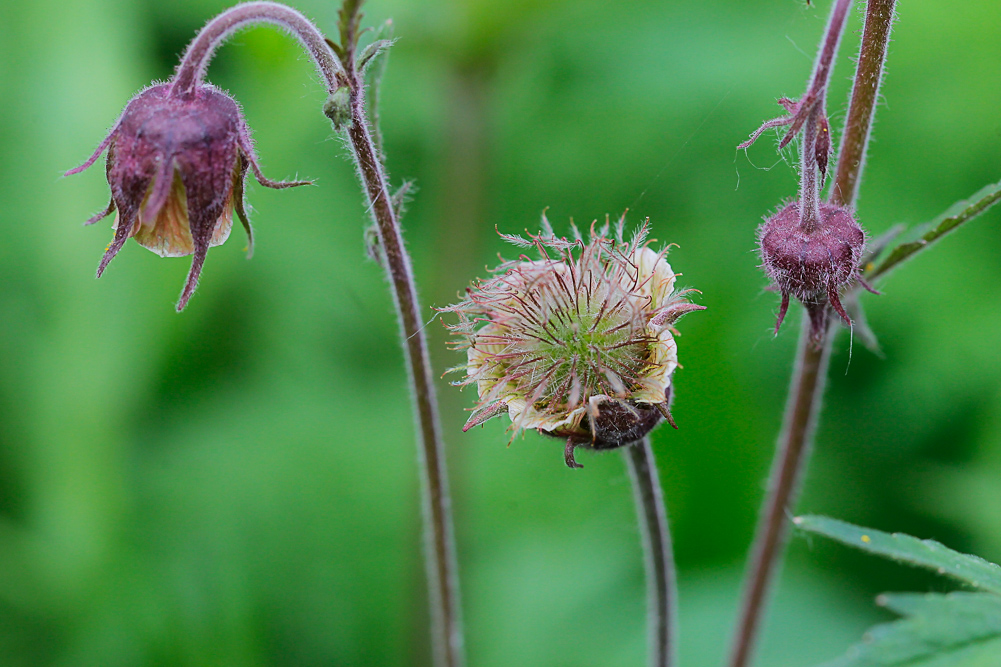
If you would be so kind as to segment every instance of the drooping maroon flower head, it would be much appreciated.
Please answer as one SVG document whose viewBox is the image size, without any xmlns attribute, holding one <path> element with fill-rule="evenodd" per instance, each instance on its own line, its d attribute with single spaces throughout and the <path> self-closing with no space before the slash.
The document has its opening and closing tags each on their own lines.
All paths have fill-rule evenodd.
<svg viewBox="0 0 1001 667">
<path fill-rule="evenodd" d="M 71 175 L 89 168 L 107 148 L 107 175 L 112 197 L 107 208 L 84 223 L 92 224 L 115 212 L 114 237 L 98 266 L 98 278 L 129 237 L 134 237 L 139 244 L 164 257 L 193 255 L 192 264 L 176 310 L 183 310 L 195 288 L 209 247 L 221 244 L 229 237 L 234 210 L 248 234 L 248 255 L 253 249 L 252 232 L 244 204 L 244 181 L 249 166 L 261 184 L 276 189 L 306 184 L 310 181 L 276 182 L 264 177 L 257 162 L 249 130 L 236 101 L 210 84 L 200 84 L 188 95 L 173 94 L 170 84 L 157 84 L 142 91 L 129 102 L 115 126 L 87 162 L 65 174 Z"/>
</svg>

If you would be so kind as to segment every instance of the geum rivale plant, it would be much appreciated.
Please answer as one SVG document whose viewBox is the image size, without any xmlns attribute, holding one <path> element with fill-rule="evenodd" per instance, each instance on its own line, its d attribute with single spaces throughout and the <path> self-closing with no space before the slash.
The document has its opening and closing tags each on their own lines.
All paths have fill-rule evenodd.
<svg viewBox="0 0 1001 667">
<path fill-rule="evenodd" d="M 312 59 L 329 96 L 322 110 L 350 149 L 373 220 L 372 251 L 386 271 L 397 312 L 414 403 L 425 532 L 435 665 L 453 667 L 464 664 L 463 639 L 448 485 L 434 389 L 413 274 L 399 226 L 399 209 L 389 191 L 383 157 L 371 134 L 365 90 L 379 86 L 377 78 L 365 79 L 370 66 L 377 75 L 391 40 L 379 39 L 360 49 L 361 0 L 346 0 L 338 15 L 339 42 L 330 40 L 300 12 L 275 2 L 250 2 L 235 6 L 212 19 L 190 43 L 171 81 L 150 86 L 132 99 L 106 138 L 83 165 L 66 173 L 75 174 L 92 165 L 107 150 L 107 177 L 111 192 L 111 204 L 87 223 L 94 223 L 116 211 L 113 239 L 98 267 L 99 277 L 130 237 L 162 256 L 194 255 L 176 310 L 183 310 L 194 292 L 209 248 L 226 241 L 235 212 L 250 237 L 251 229 L 242 197 L 247 168 L 267 187 L 285 188 L 307 182 L 274 182 L 261 175 L 247 125 L 234 99 L 203 80 L 215 50 L 239 29 L 262 23 L 279 26 L 300 41 Z"/>
<path fill-rule="evenodd" d="M 808 87 L 799 100 L 779 99 L 787 114 L 764 123 L 740 148 L 747 148 L 768 129 L 788 127 L 779 142 L 780 149 L 800 137 L 800 184 L 798 197 L 784 203 L 758 229 L 760 264 L 781 299 L 775 331 L 779 330 L 793 296 L 804 306 L 805 314 L 782 430 L 748 567 L 743 600 L 729 665 L 743 667 L 750 663 L 768 597 L 785 542 L 787 523 L 808 458 L 819 413 L 832 345 L 841 324 L 859 328 L 864 341 L 872 345 L 875 339 L 864 323 L 858 291 L 876 292 L 870 285 L 909 258 L 1001 200 L 1001 183 L 988 187 L 916 231 L 917 239 L 892 246 L 899 228 L 866 248 L 866 235 L 856 219 L 854 204 L 857 198 L 895 12 L 895 0 L 867 0 L 862 37 L 848 111 L 826 201 L 820 197 L 828 172 L 832 140 L 826 105 L 830 77 L 852 0 L 835 0 Z M 923 598 L 903 596 L 882 597 L 880 602 L 908 619 L 875 629 L 867 642 L 834 664 L 847 666 L 906 665 L 1001 665 L 1001 598 L 997 598 L 1000 569 L 973 557 L 956 554 L 937 544 L 860 529 L 828 519 L 809 517 L 795 520 L 800 527 L 888 557 L 938 569 L 991 593 Z"/>
<path fill-rule="evenodd" d="M 539 235 L 500 235 L 518 249 L 535 249 L 538 259 L 523 255 L 493 268 L 493 277 L 472 283 L 462 301 L 442 310 L 459 317 L 449 328 L 458 339 L 455 347 L 466 352 L 466 363 L 451 370 L 465 374 L 455 385 L 476 387 L 478 402 L 463 430 L 505 415 L 510 421 L 511 438 L 528 429 L 564 442 L 564 461 L 569 468 L 583 468 L 575 459 L 575 449 L 607 450 L 623 448 L 632 481 L 643 537 L 649 592 L 650 665 L 663 667 L 674 664 L 677 649 L 675 577 L 667 517 L 649 433 L 664 420 L 677 428 L 670 411 L 674 373 L 678 365 L 675 323 L 690 312 L 705 309 L 688 299 L 697 289 L 678 289 L 677 275 L 665 258 L 671 245 L 656 251 L 648 240 L 649 222 L 644 222 L 627 240 L 624 214 L 615 225 L 593 223 L 586 238 L 571 222 L 571 238 L 557 236 L 544 213 Z"/>
</svg>

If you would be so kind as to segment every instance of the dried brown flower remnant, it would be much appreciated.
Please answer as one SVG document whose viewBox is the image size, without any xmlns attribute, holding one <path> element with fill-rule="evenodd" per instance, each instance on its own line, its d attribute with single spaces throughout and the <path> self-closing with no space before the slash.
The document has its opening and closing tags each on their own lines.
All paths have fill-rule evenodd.
<svg viewBox="0 0 1001 667">
<path fill-rule="evenodd" d="M 457 314 L 460 322 L 448 328 L 462 340 L 455 347 L 467 349 L 467 363 L 452 370 L 465 371 L 465 378 L 455 384 L 477 386 L 479 401 L 464 430 L 507 412 L 514 432 L 529 429 L 566 440 L 565 459 L 568 466 L 577 467 L 573 450 L 578 446 L 600 449 L 616 448 L 639 440 L 670 413 L 671 377 L 678 364 L 673 325 L 683 314 L 705 308 L 687 301 L 686 295 L 695 290 L 675 291 L 676 276 L 665 258 L 667 248 L 659 252 L 648 247 L 645 223 L 628 243 L 623 240 L 624 216 L 610 239 L 608 224 L 596 232 L 594 224 L 586 241 L 574 227 L 574 239 L 557 238 L 543 215 L 543 232 L 526 238 L 501 234 L 506 240 L 521 248 L 535 247 L 541 259 L 522 258 L 499 265 L 490 279 L 473 284 L 463 301 L 443 310 Z"/>
<path fill-rule="evenodd" d="M 107 178 L 112 191 L 108 208 L 85 223 L 92 224 L 115 212 L 114 237 L 98 267 L 98 278 L 129 237 L 162 257 L 195 256 L 176 309 L 183 310 L 194 291 L 209 247 L 223 243 L 229 237 L 234 210 L 249 236 L 248 250 L 252 252 L 252 234 L 244 203 L 244 183 L 248 167 L 252 168 L 260 184 L 278 189 L 310 183 L 306 181 L 276 182 L 264 177 L 259 167 L 248 128 L 236 101 L 210 84 L 199 84 L 188 94 L 175 93 L 170 83 L 151 86 L 131 99 L 114 127 L 87 162 L 65 174 L 70 175 L 86 170 L 107 149 Z"/>
</svg>

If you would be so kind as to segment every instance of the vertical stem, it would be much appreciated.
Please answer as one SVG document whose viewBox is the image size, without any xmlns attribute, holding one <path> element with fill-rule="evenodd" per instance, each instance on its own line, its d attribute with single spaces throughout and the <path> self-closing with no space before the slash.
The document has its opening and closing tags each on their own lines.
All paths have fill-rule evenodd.
<svg viewBox="0 0 1001 667">
<path fill-rule="evenodd" d="M 856 201 L 876 104 L 878 97 L 895 8 L 895 0 L 868 0 L 856 75 L 837 164 L 837 170 L 830 198 L 832 204 L 851 207 Z"/>
<path fill-rule="evenodd" d="M 800 204 L 801 226 L 805 232 L 812 233 L 820 225 L 817 144 L 819 124 L 822 119 L 826 119 L 826 96 L 835 58 L 837 54 L 852 0 L 835 0 L 828 22 L 808 89 L 800 103 L 807 113 L 803 129 L 804 134 L 801 149 L 801 173 Z"/>
<path fill-rule="evenodd" d="M 422 475 L 422 502 L 429 529 L 426 535 L 427 564 L 433 620 L 435 664 L 441 667 L 461 667 L 464 663 L 457 571 L 451 513 L 451 505 L 446 472 L 444 443 L 441 438 L 436 398 L 411 264 L 403 242 L 380 159 L 373 143 L 364 112 L 364 84 L 354 67 L 350 67 L 351 98 L 350 103 L 352 120 L 348 135 L 372 214 L 377 226 L 382 254 L 399 315 L 406 359 L 413 389 L 419 433 L 419 456 Z"/>
<path fill-rule="evenodd" d="M 800 225 L 804 232 L 813 233 L 820 225 L 817 149 L 818 127 L 824 103 L 820 101 L 810 112 L 804 126 L 804 134 L 801 148 Z"/>
<path fill-rule="evenodd" d="M 849 8 L 851 7 L 853 0 L 835 0 L 825 32 L 825 37 L 816 61 L 812 78 L 812 83 L 806 94 L 816 97 L 822 106 L 831 74 L 833 62 L 838 50 Z"/>
<path fill-rule="evenodd" d="M 669 667 L 676 664 L 676 605 L 676 579 L 668 521 L 650 438 L 646 436 L 643 440 L 625 448 L 624 453 L 632 481 L 643 538 L 647 574 L 650 651 L 649 666 L 654 667 Z"/>
<path fill-rule="evenodd" d="M 740 614 L 738 632 L 730 662 L 730 667 L 744 667 L 749 663 L 770 583 L 781 557 L 786 530 L 785 512 L 793 503 L 808 458 L 822 397 L 836 323 L 827 326 L 820 340 L 811 341 L 808 318 L 804 318 L 779 447 L 770 475 L 769 492 L 761 517 L 746 578 L 747 586 Z M 856 199 L 880 83 L 894 12 L 895 0 L 868 0 L 861 47 L 846 124 L 837 162 L 837 172 L 829 201 L 838 206 L 852 206 Z"/>
<path fill-rule="evenodd" d="M 749 567 L 745 577 L 746 587 L 739 619 L 738 632 L 730 662 L 731 667 L 743 667 L 749 663 L 762 617 L 761 612 L 765 604 L 771 581 L 781 560 L 786 530 L 786 513 L 796 494 L 810 451 L 825 382 L 833 338 L 829 327 L 822 341 L 812 342 L 810 319 L 803 317 L 796 366 L 793 373 L 781 436 L 769 478 L 769 491 L 759 522 Z"/>
</svg>

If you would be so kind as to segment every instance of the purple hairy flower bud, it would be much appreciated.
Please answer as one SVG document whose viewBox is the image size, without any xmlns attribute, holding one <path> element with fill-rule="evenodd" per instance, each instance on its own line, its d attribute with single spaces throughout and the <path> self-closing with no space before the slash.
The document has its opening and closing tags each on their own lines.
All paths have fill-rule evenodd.
<svg viewBox="0 0 1001 667">
<path fill-rule="evenodd" d="M 776 334 L 787 312 L 790 294 L 803 303 L 811 319 L 811 332 L 815 341 L 826 330 L 829 305 L 850 325 L 850 320 L 840 302 L 839 291 L 859 278 L 860 265 L 865 242 L 865 234 L 854 218 L 850 209 L 825 203 L 819 204 L 819 224 L 809 230 L 801 224 L 800 202 L 794 200 L 765 221 L 758 231 L 759 248 L 765 272 L 782 294 L 782 303 L 775 328 Z"/>
<path fill-rule="evenodd" d="M 76 174 L 91 166 L 107 148 L 107 175 L 112 197 L 107 208 L 84 224 L 92 224 L 115 212 L 114 236 L 98 267 L 98 278 L 129 238 L 163 257 L 193 255 L 192 265 L 176 308 L 182 311 L 195 289 L 209 247 L 222 244 L 229 236 L 234 210 L 248 234 L 248 256 L 253 248 L 252 232 L 244 203 L 244 182 L 248 167 L 252 168 L 260 184 L 277 189 L 305 184 L 309 181 L 277 182 L 264 178 L 257 161 L 249 130 L 236 101 L 210 84 L 200 84 L 187 94 L 176 93 L 169 84 L 158 84 L 143 90 L 128 103 L 115 127 L 85 163 L 65 174 Z"/>
<path fill-rule="evenodd" d="M 797 100 L 782 98 L 777 101 L 786 110 L 787 115 L 766 121 L 739 148 L 747 148 L 769 128 L 789 127 L 778 144 L 780 149 L 802 132 L 799 198 L 779 210 L 758 229 L 758 239 L 763 268 L 783 297 L 775 329 L 777 334 L 788 308 L 790 294 L 802 302 L 810 317 L 812 342 L 819 344 L 826 331 L 830 308 L 851 326 L 851 322 L 840 301 L 840 291 L 854 281 L 871 290 L 861 277 L 859 268 L 865 245 L 865 234 L 849 208 L 820 202 L 820 191 L 826 179 L 832 147 L 830 127 L 826 111 L 826 96 L 833 63 L 851 4 L 850 0 L 836 0 L 810 82 L 804 95 Z"/>
<path fill-rule="evenodd" d="M 676 290 L 676 277 L 665 257 L 667 248 L 659 252 L 647 247 L 645 224 L 629 242 L 623 239 L 624 219 L 620 220 L 613 238 L 608 237 L 608 224 L 585 239 L 575 230 L 574 239 L 557 238 L 544 216 L 542 234 L 527 238 L 502 234 L 503 238 L 522 248 L 535 247 L 542 258 L 506 262 L 494 270 L 494 277 L 468 288 L 466 300 L 442 310 L 457 314 L 460 322 L 449 327 L 461 340 L 456 346 L 467 350 L 467 363 L 452 370 L 466 373 L 459 385 L 476 385 L 480 401 L 463 430 L 504 414 L 510 416 L 513 432 L 529 429 L 565 440 L 564 459 L 569 468 L 581 467 L 574 459 L 574 448 L 611 449 L 637 442 L 664 419 L 674 425 L 669 409 L 672 396 L 672 375 L 678 364 L 674 324 L 687 313 L 704 309 L 685 298 L 694 290 Z"/>
</svg>

